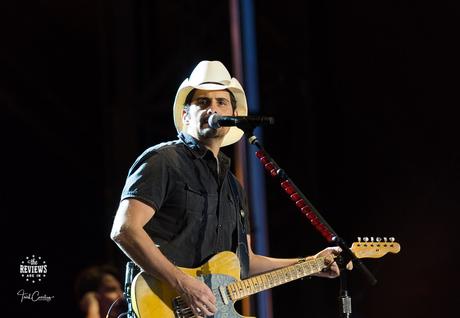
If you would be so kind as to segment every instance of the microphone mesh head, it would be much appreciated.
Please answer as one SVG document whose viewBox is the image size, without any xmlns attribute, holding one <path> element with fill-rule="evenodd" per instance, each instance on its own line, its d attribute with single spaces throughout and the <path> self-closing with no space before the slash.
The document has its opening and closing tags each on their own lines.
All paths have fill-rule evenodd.
<svg viewBox="0 0 460 318">
<path fill-rule="evenodd" d="M 218 121 L 221 116 L 220 116 L 217 114 L 212 114 L 208 119 L 208 125 L 212 128 L 216 129 L 221 127 Z"/>
</svg>

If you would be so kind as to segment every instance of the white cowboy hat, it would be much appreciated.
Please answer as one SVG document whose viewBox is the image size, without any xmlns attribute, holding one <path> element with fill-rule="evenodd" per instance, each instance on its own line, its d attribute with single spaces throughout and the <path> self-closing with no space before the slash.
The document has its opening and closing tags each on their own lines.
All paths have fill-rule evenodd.
<svg viewBox="0 0 460 318">
<path fill-rule="evenodd" d="M 228 71 L 220 61 L 201 61 L 192 72 L 189 78 L 185 79 L 180 86 L 176 95 L 173 108 L 174 122 L 177 131 L 181 132 L 183 128 L 182 114 L 186 98 L 192 89 L 209 90 L 223 90 L 227 89 L 232 92 L 236 100 L 236 110 L 239 116 L 246 116 L 248 112 L 246 97 L 243 89 L 237 79 L 231 77 Z M 244 132 L 240 129 L 236 127 L 231 127 L 223 139 L 222 146 L 226 146 L 234 143 L 240 140 Z"/>
</svg>

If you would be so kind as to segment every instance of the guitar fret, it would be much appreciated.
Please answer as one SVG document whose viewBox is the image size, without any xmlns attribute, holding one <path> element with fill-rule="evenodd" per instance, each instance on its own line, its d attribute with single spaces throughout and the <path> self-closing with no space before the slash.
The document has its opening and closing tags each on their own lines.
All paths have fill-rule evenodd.
<svg viewBox="0 0 460 318">
<path fill-rule="evenodd" d="M 286 282 L 289 282 L 291 279 L 290 275 L 289 268 L 288 268 L 284 271 L 285 273 Z"/>
<path fill-rule="evenodd" d="M 251 285 L 249 280 L 245 280 L 246 284 L 246 288 L 249 292 L 251 289 Z"/>
<path fill-rule="evenodd" d="M 234 283 L 236 295 L 239 299 L 241 297 L 241 293 L 240 288 L 238 284 L 239 283 L 238 281 Z"/>
<path fill-rule="evenodd" d="M 281 285 L 282 284 L 286 282 L 286 278 L 284 272 L 284 271 L 285 270 L 281 269 L 279 270 L 278 271 L 279 276 L 280 280 Z"/>
<path fill-rule="evenodd" d="M 245 296 L 251 295 L 251 287 L 249 283 L 250 282 L 246 282 L 246 284 L 244 281 L 242 282 L 245 287 Z"/>
<path fill-rule="evenodd" d="M 279 281 L 278 276 L 276 272 L 277 271 L 274 271 L 270 273 L 270 274 L 272 278 L 272 287 L 277 286 Z"/>
<path fill-rule="evenodd" d="M 276 281 L 277 285 L 280 285 L 281 283 L 281 278 L 279 274 L 279 271 L 275 271 L 274 274 L 275 272 Z"/>
<path fill-rule="evenodd" d="M 248 279 L 248 283 L 249 282 L 251 286 L 251 290 L 255 290 L 256 288 L 255 284 L 254 283 L 253 279 L 249 278 L 251 279 Z"/>
<path fill-rule="evenodd" d="M 258 276 L 255 276 L 253 280 L 255 281 L 255 287 L 256 291 L 260 291 L 260 285 L 258 280 Z"/>
<path fill-rule="evenodd" d="M 237 285 L 238 285 L 240 294 L 240 297 L 243 298 L 246 296 L 246 290 L 244 285 L 240 280 Z"/>
<path fill-rule="evenodd" d="M 315 259 L 310 262 L 310 274 L 317 273 L 321 271 L 324 266 L 324 257 L 319 258 Z"/>
<path fill-rule="evenodd" d="M 259 285 L 261 290 L 263 290 L 265 287 L 265 282 L 262 276 L 258 276 Z"/>
<path fill-rule="evenodd" d="M 316 262 L 312 262 L 311 265 L 312 271 L 316 272 L 320 270 L 319 269 L 318 266 Z"/>
<path fill-rule="evenodd" d="M 304 264 L 298 264 L 297 268 L 299 277 L 304 277 L 306 274 L 305 269 L 303 265 Z"/>
<path fill-rule="evenodd" d="M 236 288 L 234 283 L 232 283 L 228 285 L 228 287 L 230 291 L 229 295 L 230 294 L 231 296 L 230 297 L 235 300 L 237 299 Z"/>
<path fill-rule="evenodd" d="M 238 284 L 240 282 L 236 281 L 238 282 L 235 282 L 235 286 L 236 294 L 238 298 L 241 298 L 241 292 L 240 288 Z"/>
<path fill-rule="evenodd" d="M 280 270 L 280 275 L 281 281 L 283 284 L 287 282 L 286 276 L 285 274 L 285 270 L 283 269 Z"/>
<path fill-rule="evenodd" d="M 271 287 L 270 281 L 269 278 L 269 274 L 265 274 L 263 277 L 264 283 L 264 289 L 267 289 Z"/>
<path fill-rule="evenodd" d="M 323 258 L 316 260 L 314 263 L 314 268 L 315 272 L 320 272 L 322 268 L 322 266 L 320 266 L 320 261 L 322 265 L 323 263 L 324 265 L 324 258 Z"/>
<path fill-rule="evenodd" d="M 264 283 L 262 277 L 263 276 L 257 276 L 257 278 L 259 289 L 260 291 L 264 289 Z"/>
<path fill-rule="evenodd" d="M 276 284 L 277 285 L 278 285 L 282 284 L 283 280 L 283 278 L 282 271 L 278 269 L 273 272 L 275 276 Z"/>
<path fill-rule="evenodd" d="M 269 273 L 266 275 L 268 279 L 268 286 L 270 289 L 273 285 L 273 280 L 272 275 L 273 274 Z"/>
<path fill-rule="evenodd" d="M 253 291 L 257 291 L 257 287 L 258 287 L 257 283 L 255 279 L 255 277 L 254 277 L 249 280 L 251 281 L 253 288 L 252 287 Z"/>
<path fill-rule="evenodd" d="M 247 296 L 247 291 L 243 282 L 240 281 L 239 283 L 241 287 L 241 291 L 242 295 L 243 298 Z"/>
<path fill-rule="evenodd" d="M 295 279 L 296 277 L 297 276 L 295 271 L 293 271 L 293 266 L 290 266 L 286 268 L 287 274 L 288 272 L 288 277 L 289 281 L 291 281 Z"/>
</svg>

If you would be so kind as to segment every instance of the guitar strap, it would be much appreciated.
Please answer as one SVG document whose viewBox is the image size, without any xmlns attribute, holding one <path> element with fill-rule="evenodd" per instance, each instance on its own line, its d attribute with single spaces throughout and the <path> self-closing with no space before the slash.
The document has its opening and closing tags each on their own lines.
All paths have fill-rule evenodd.
<svg viewBox="0 0 460 318">
<path fill-rule="evenodd" d="M 237 185 L 235 176 L 233 174 L 229 174 L 229 179 L 230 181 L 231 191 L 237 206 L 237 213 L 236 217 L 237 221 L 237 232 L 238 240 L 237 244 L 236 253 L 240 262 L 241 275 L 241 279 L 247 278 L 249 274 L 249 259 L 247 239 L 246 218 L 248 217 L 240 198 Z"/>
</svg>

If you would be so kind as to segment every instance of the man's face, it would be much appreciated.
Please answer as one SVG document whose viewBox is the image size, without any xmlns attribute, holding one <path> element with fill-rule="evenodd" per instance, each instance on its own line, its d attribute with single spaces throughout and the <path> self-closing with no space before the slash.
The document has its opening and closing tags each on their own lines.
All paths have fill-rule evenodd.
<svg viewBox="0 0 460 318">
<path fill-rule="evenodd" d="M 228 127 L 222 127 L 218 129 L 209 128 L 208 119 L 212 114 L 216 113 L 222 116 L 230 116 L 234 115 L 231 103 L 230 94 L 228 91 L 224 90 L 214 91 L 196 90 L 191 101 L 188 112 L 183 112 L 183 121 L 186 128 L 185 131 L 199 140 L 207 138 L 223 138 L 230 128 Z"/>
<path fill-rule="evenodd" d="M 111 274 L 105 274 L 102 279 L 101 283 L 98 290 L 99 300 L 104 304 L 112 304 L 114 301 L 122 296 L 122 290 L 120 282 Z"/>
</svg>

